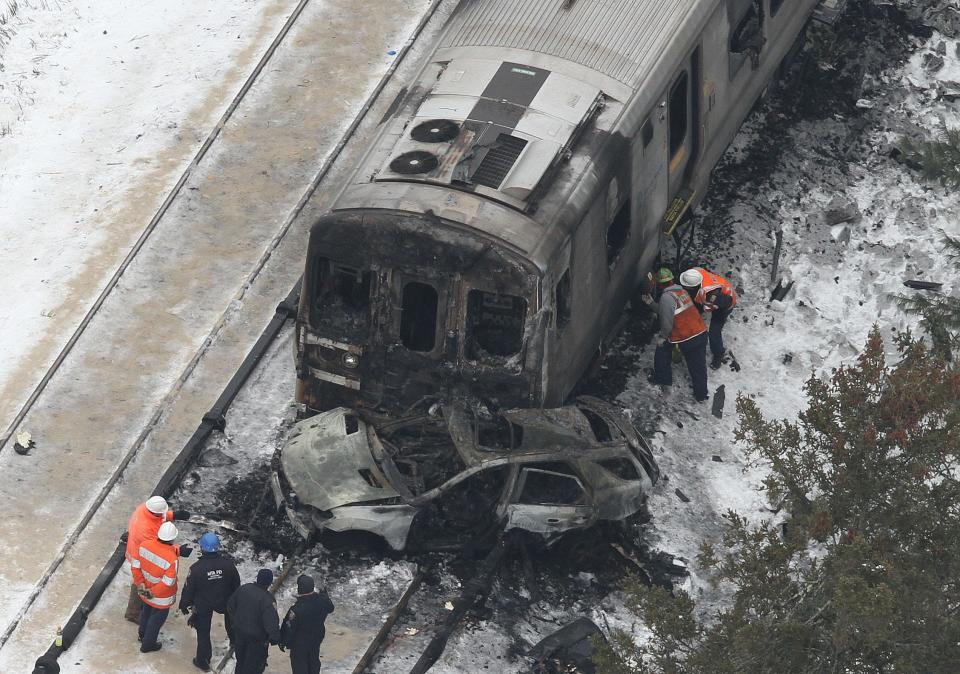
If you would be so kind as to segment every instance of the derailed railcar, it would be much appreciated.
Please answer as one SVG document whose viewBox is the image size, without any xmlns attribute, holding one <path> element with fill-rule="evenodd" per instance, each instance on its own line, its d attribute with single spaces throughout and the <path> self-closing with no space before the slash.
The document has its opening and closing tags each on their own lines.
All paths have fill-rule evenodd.
<svg viewBox="0 0 960 674">
<path fill-rule="evenodd" d="M 565 399 L 620 315 L 640 275 L 654 264 L 664 239 L 703 195 L 710 171 L 805 26 L 816 0 L 474 0 L 461 4 L 417 78 L 382 123 L 375 141 L 330 211 L 312 227 L 297 326 L 298 400 L 308 413 L 340 405 L 397 408 L 427 396 L 468 392 L 508 405 L 558 405 Z"/>
</svg>

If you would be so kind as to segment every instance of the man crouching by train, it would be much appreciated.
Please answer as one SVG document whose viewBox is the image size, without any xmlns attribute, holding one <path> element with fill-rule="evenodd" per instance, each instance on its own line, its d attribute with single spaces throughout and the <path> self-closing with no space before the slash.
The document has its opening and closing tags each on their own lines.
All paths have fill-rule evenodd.
<svg viewBox="0 0 960 674">
<path fill-rule="evenodd" d="M 707 339 L 707 327 L 687 291 L 674 281 L 673 273 L 669 269 L 661 268 L 656 273 L 656 287 L 660 294 L 659 303 L 655 303 L 653 297 L 648 293 L 641 298 L 659 316 L 662 341 L 656 348 L 654 356 L 654 372 L 648 381 L 660 385 L 672 385 L 672 351 L 678 347 L 685 360 L 692 381 L 695 400 L 699 402 L 708 400 L 706 355 Z"/>
</svg>

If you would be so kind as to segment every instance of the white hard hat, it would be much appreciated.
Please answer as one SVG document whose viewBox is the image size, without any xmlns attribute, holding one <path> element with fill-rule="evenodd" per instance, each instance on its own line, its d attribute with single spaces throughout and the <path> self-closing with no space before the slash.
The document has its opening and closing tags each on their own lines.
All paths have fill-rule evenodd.
<svg viewBox="0 0 960 674">
<path fill-rule="evenodd" d="M 155 496 L 150 497 L 145 503 L 147 510 L 154 514 L 161 515 L 165 514 L 168 510 L 168 505 L 166 500 L 161 496 Z"/>
<path fill-rule="evenodd" d="M 681 273 L 680 278 L 681 285 L 688 287 L 693 287 L 701 285 L 703 278 L 701 272 L 696 269 L 689 269 Z"/>
<path fill-rule="evenodd" d="M 173 541 L 178 536 L 178 528 L 171 522 L 165 522 L 160 527 L 158 531 L 157 537 L 160 541 L 169 542 Z"/>
</svg>

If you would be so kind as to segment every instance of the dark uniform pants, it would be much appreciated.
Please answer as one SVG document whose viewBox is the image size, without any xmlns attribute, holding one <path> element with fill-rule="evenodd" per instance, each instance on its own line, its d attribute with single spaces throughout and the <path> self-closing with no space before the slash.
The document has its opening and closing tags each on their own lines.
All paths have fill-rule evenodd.
<svg viewBox="0 0 960 674">
<path fill-rule="evenodd" d="M 707 338 L 706 332 L 678 344 L 686 363 L 692 381 L 695 397 L 699 402 L 708 399 L 706 358 Z M 674 347 L 674 343 L 664 342 L 657 346 L 654 355 L 654 379 L 657 384 L 666 385 L 672 385 L 673 381 L 672 370 L 672 352 Z"/>
<path fill-rule="evenodd" d="M 722 335 L 722 331 L 725 323 L 732 310 L 732 307 L 724 309 L 719 309 L 711 313 L 709 325 L 709 341 L 710 351 L 713 356 L 722 356 L 724 353 L 724 347 Z"/>
<path fill-rule="evenodd" d="M 169 609 L 159 609 L 142 602 L 138 634 L 142 644 L 141 649 L 145 647 L 151 646 L 157 643 L 160 629 L 168 617 Z"/>
<path fill-rule="evenodd" d="M 269 645 L 267 641 L 255 639 L 250 639 L 240 634 L 234 634 L 234 646 L 237 663 L 234 674 L 262 674 L 266 667 Z"/>
<path fill-rule="evenodd" d="M 290 658 L 292 674 L 319 674 L 321 667 L 319 652 L 319 646 L 311 648 L 305 648 L 291 649 Z"/>
<path fill-rule="evenodd" d="M 193 615 L 192 623 L 197 635 L 196 661 L 201 664 L 205 665 L 209 665 L 212 655 L 212 646 L 210 637 L 213 609 L 196 610 L 195 608 Z"/>
</svg>

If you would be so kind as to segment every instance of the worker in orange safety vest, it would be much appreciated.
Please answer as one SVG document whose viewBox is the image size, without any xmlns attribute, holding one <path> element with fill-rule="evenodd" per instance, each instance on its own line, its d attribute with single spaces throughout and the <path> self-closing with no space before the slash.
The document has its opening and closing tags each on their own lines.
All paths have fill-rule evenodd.
<svg viewBox="0 0 960 674">
<path fill-rule="evenodd" d="M 722 364 L 725 351 L 722 335 L 723 327 L 732 310 L 737 305 L 737 294 L 730 281 L 701 267 L 694 267 L 681 273 L 680 278 L 681 285 L 689 292 L 700 311 L 710 315 L 709 336 L 709 344 L 712 357 L 710 365 L 711 369 L 718 369 Z"/>
<path fill-rule="evenodd" d="M 141 643 L 140 652 L 147 653 L 160 650 L 161 646 L 158 640 L 159 632 L 176 600 L 178 581 L 178 559 L 191 555 L 192 549 L 188 545 L 178 546 L 173 543 L 178 534 L 177 527 L 171 522 L 163 522 L 157 533 L 157 537 L 143 541 L 138 548 L 139 565 L 133 568 L 134 581 L 138 588 L 138 593 L 143 604 L 139 624 L 138 639 Z"/>
<path fill-rule="evenodd" d="M 669 269 L 660 268 L 656 276 L 656 284 L 660 294 L 659 304 L 655 304 L 652 296 L 648 294 L 641 299 L 659 315 L 662 341 L 656 348 L 654 356 L 654 372 L 648 381 L 661 385 L 672 385 L 672 353 L 675 347 L 679 349 L 686 362 L 693 386 L 694 396 L 697 401 L 704 401 L 708 399 L 706 362 L 707 330 L 706 325 L 688 293 L 674 281 L 673 273 Z"/>
<path fill-rule="evenodd" d="M 140 546 L 143 541 L 155 538 L 159 529 L 164 522 L 189 519 L 190 513 L 184 510 L 176 510 L 169 509 L 168 503 L 162 496 L 154 495 L 138 506 L 129 518 L 126 542 L 126 560 L 132 574 L 140 564 L 138 553 Z M 129 622 L 139 623 L 142 604 L 137 591 L 137 585 L 134 581 L 131 586 L 125 617 Z"/>
</svg>

